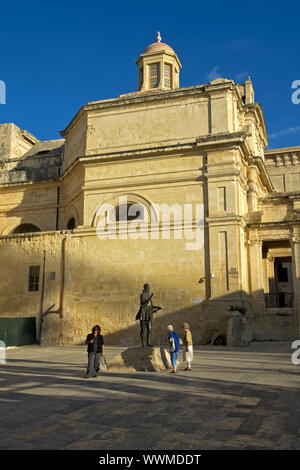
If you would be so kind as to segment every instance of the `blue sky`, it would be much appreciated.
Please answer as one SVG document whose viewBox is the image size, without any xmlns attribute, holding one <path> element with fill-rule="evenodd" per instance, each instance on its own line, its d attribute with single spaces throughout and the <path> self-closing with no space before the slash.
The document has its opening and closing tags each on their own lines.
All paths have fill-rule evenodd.
<svg viewBox="0 0 300 470">
<path fill-rule="evenodd" d="M 157 29 L 161 32 L 162 40 L 174 48 L 182 63 L 180 86 L 184 87 L 205 83 L 215 74 L 242 82 L 250 75 L 255 89 L 255 98 L 263 107 L 269 138 L 269 148 L 300 145 L 300 106 L 292 103 L 292 82 L 300 79 L 299 57 L 300 53 L 299 23 L 300 19 L 300 4 L 295 1 L 281 3 L 266 1 L 237 2 L 161 1 L 144 2 L 140 1 L 113 2 L 93 1 L 64 1 L 38 2 L 37 1 L 2 3 L 0 34 L 1 46 L 0 79 L 6 83 L 6 104 L 0 104 L 0 122 L 14 122 L 42 140 L 60 138 L 59 131 L 65 128 L 79 108 L 88 101 L 115 97 L 123 93 L 135 91 L 137 86 L 137 71 L 135 60 L 147 45 L 155 41 Z"/>
</svg>

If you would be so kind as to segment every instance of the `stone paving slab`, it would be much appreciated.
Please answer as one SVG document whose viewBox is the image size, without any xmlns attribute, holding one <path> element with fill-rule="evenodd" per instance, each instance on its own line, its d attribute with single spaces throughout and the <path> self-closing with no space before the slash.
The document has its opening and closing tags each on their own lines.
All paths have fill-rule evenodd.
<svg viewBox="0 0 300 470">
<path fill-rule="evenodd" d="M 292 365 L 290 343 L 253 343 L 247 348 L 233 348 L 204 346 L 195 348 L 193 372 L 180 371 L 176 376 L 167 372 L 107 372 L 94 379 L 85 379 L 86 352 L 84 347 L 47 347 L 31 346 L 7 350 L 7 364 L 0 367 L 0 449 L 96 449 L 100 450 L 123 449 L 195 449 L 300 449 L 300 405 L 298 401 L 300 381 L 300 366 Z M 106 347 L 106 356 L 109 361 L 126 347 Z"/>
</svg>

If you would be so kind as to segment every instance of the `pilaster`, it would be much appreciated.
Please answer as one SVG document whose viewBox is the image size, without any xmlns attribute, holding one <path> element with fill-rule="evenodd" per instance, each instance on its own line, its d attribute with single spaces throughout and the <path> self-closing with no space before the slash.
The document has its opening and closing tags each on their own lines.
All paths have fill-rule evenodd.
<svg viewBox="0 0 300 470">
<path fill-rule="evenodd" d="M 265 314 L 266 312 L 264 298 L 264 274 L 263 269 L 262 246 L 262 240 L 249 240 L 248 243 L 249 286 L 251 301 L 251 305 L 254 315 L 254 335 L 255 339 L 264 340 L 266 332 L 266 323 Z"/>
<path fill-rule="evenodd" d="M 294 298 L 294 307 L 293 305 L 294 313 L 294 329 L 295 339 L 300 339 L 300 226 L 293 229 L 292 237 L 290 239 L 292 251 L 293 276 Z"/>
</svg>

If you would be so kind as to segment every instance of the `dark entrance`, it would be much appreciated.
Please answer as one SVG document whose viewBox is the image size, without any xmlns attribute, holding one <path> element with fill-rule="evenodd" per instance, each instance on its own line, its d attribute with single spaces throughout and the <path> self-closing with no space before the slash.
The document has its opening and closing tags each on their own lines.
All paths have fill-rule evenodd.
<svg viewBox="0 0 300 470">
<path fill-rule="evenodd" d="M 277 294 L 277 307 L 292 307 L 293 305 L 292 277 L 292 257 L 281 257 L 279 258 L 275 258 L 274 269 L 275 278 Z"/>
</svg>

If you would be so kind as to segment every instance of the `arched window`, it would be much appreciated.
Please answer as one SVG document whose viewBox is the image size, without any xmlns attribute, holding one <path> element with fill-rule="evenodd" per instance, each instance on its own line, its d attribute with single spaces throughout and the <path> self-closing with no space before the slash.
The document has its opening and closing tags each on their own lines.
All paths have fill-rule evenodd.
<svg viewBox="0 0 300 470">
<path fill-rule="evenodd" d="M 144 207 L 137 203 L 135 203 L 131 202 L 133 203 L 128 203 L 120 204 L 116 209 L 116 221 L 118 222 L 122 222 L 136 220 L 144 220 Z"/>
<path fill-rule="evenodd" d="M 68 230 L 72 230 L 74 229 L 76 224 L 75 219 L 73 216 L 68 222 L 67 227 Z"/>
<path fill-rule="evenodd" d="M 30 233 L 35 232 L 40 232 L 41 230 L 36 226 L 32 224 L 28 224 L 24 223 L 26 224 L 21 224 L 15 228 L 12 232 L 12 234 Z"/>
</svg>

